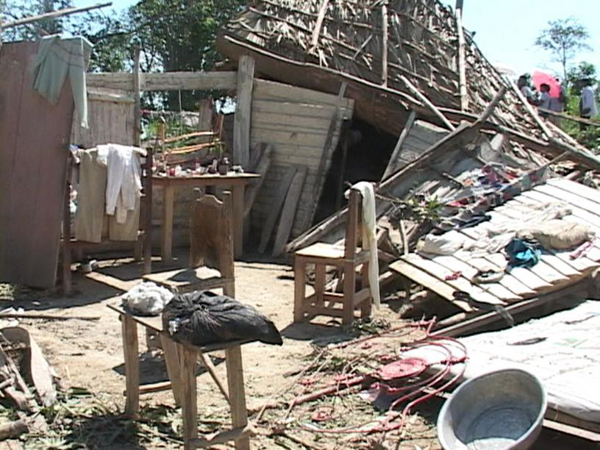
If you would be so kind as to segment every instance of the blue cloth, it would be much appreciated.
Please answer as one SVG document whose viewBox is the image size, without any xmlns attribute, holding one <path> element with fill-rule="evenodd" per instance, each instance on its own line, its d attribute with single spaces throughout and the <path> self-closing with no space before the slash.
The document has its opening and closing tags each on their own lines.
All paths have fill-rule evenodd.
<svg viewBox="0 0 600 450">
<path fill-rule="evenodd" d="M 505 248 L 508 258 L 509 264 L 513 267 L 532 267 L 539 262 L 541 255 L 541 251 L 537 245 L 529 241 L 518 238 L 513 238 L 509 244 Z"/>
</svg>

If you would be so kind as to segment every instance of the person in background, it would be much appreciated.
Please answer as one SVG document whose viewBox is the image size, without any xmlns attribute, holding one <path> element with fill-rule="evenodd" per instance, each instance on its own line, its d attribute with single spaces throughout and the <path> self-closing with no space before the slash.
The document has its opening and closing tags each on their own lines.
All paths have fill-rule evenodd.
<svg viewBox="0 0 600 450">
<path fill-rule="evenodd" d="M 537 107 L 543 110 L 549 110 L 551 102 L 550 91 L 550 86 L 543 82 L 540 86 L 540 94 L 538 98 L 533 102 Z M 539 111 L 540 116 L 545 117 L 543 118 L 548 118 L 549 114 L 543 111 Z"/>
<path fill-rule="evenodd" d="M 593 83 L 593 79 L 589 78 L 582 79 L 582 87 L 580 97 L 580 117 L 586 119 L 590 119 L 596 117 L 598 114 L 598 108 L 596 102 L 595 95 L 594 91 L 592 87 Z M 585 127 L 581 127 L 584 129 Z"/>
<path fill-rule="evenodd" d="M 534 97 L 533 92 L 530 86 L 529 80 L 527 75 L 521 75 L 518 80 L 517 85 L 522 94 L 525 98 L 530 104 L 534 104 Z"/>
<path fill-rule="evenodd" d="M 555 112 L 559 113 L 563 113 L 565 109 L 568 100 L 566 94 L 565 88 L 557 76 L 555 79 L 559 87 L 559 95 L 555 98 L 551 98 L 550 103 L 550 109 Z M 560 127 L 560 118 L 556 116 L 549 116 L 549 120 L 556 125 Z"/>
</svg>

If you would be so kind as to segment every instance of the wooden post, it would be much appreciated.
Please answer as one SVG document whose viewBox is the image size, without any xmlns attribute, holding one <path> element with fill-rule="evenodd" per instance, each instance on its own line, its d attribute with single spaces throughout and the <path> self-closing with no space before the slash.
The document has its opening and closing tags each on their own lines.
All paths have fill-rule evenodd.
<svg viewBox="0 0 600 450">
<path fill-rule="evenodd" d="M 126 315 L 121 315 L 122 325 L 122 334 L 124 355 L 126 382 L 126 398 L 125 413 L 130 416 L 136 415 L 139 411 L 139 400 L 140 390 L 138 351 L 139 347 L 138 342 L 138 338 L 137 325 L 134 319 Z"/>
<path fill-rule="evenodd" d="M 385 87 L 387 87 L 388 81 L 388 17 L 387 0 L 383 2 L 381 9 L 382 13 L 382 67 L 381 84 Z"/>
<path fill-rule="evenodd" d="M 289 238 L 293 225 L 298 205 L 302 192 L 305 180 L 308 170 L 307 166 L 301 166 L 295 174 L 287 194 L 281 215 L 281 217 L 277 231 L 272 254 L 275 257 L 280 256 Z"/>
<path fill-rule="evenodd" d="M 233 428 L 244 428 L 248 422 L 248 417 L 246 403 L 244 383 L 242 358 L 241 347 L 237 346 L 225 349 L 229 399 L 231 410 Z M 236 450 L 250 450 L 250 445 L 248 436 L 244 436 L 234 442 Z"/>
<path fill-rule="evenodd" d="M 294 284 L 295 288 L 294 295 L 294 323 L 304 320 L 304 308 L 306 292 L 306 265 L 303 259 L 299 256 L 295 256 L 294 267 Z"/>
<path fill-rule="evenodd" d="M 144 169 L 145 171 L 144 198 L 143 237 L 143 274 L 149 274 L 152 270 L 152 241 L 153 191 L 152 181 L 153 153 L 154 149 L 148 147 Z"/>
<path fill-rule="evenodd" d="M 468 108 L 468 97 L 466 77 L 466 49 L 464 33 L 462 22 L 463 0 L 457 0 L 455 12 L 456 12 L 456 22 L 458 37 L 458 57 L 459 87 L 461 110 L 465 112 Z"/>
<path fill-rule="evenodd" d="M 251 109 L 253 84 L 255 65 L 255 61 L 252 57 L 244 55 L 239 59 L 237 78 L 237 89 L 236 106 L 234 126 L 233 157 L 233 162 L 247 169 L 249 164 L 250 158 L 249 151 L 250 143 Z"/>
<path fill-rule="evenodd" d="M 71 295 L 72 287 L 71 260 L 72 262 L 71 240 L 70 203 L 70 196 L 72 165 L 72 159 L 71 152 L 69 149 L 68 152 L 66 167 L 67 180 L 65 188 L 64 204 L 63 209 L 63 229 L 62 252 L 63 259 L 62 264 L 63 271 L 62 275 L 63 279 L 63 295 Z"/>
<path fill-rule="evenodd" d="M 411 111 L 403 130 L 397 142 L 389 161 L 383 176 L 381 180 L 384 180 L 390 176 L 395 170 L 397 166 L 396 161 L 400 152 L 401 148 L 409 133 L 416 118 L 416 113 L 413 111 Z"/>
<path fill-rule="evenodd" d="M 134 55 L 133 82 L 134 104 L 135 111 L 134 112 L 134 125 L 133 130 L 134 136 L 134 145 L 140 148 L 141 144 L 141 86 L 140 63 L 140 48 L 137 44 L 134 48 Z"/>
<path fill-rule="evenodd" d="M 161 251 L 162 249 L 161 257 L 163 262 L 171 262 L 172 258 L 173 225 L 174 197 L 174 186 L 165 185 L 163 188 L 163 213 L 162 228 Z"/>
</svg>

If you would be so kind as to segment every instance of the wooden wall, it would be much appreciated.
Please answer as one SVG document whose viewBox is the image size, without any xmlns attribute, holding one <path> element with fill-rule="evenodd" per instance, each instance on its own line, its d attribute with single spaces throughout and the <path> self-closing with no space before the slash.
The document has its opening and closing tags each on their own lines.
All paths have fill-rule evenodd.
<svg viewBox="0 0 600 450">
<path fill-rule="evenodd" d="M 94 88 L 88 88 L 88 129 L 81 127 L 77 111 L 74 115 L 71 138 L 71 142 L 87 148 L 101 144 L 116 143 L 126 145 L 134 145 L 134 99 L 127 92 Z"/>
<path fill-rule="evenodd" d="M 69 80 L 65 82 L 57 104 L 53 105 L 33 89 L 33 74 L 30 63 L 37 52 L 38 43 L 4 43 L 0 50 L 0 282 L 6 282 L 44 288 L 52 287 L 55 282 L 60 240 L 62 212 L 65 197 L 68 148 L 74 105 Z"/>
<path fill-rule="evenodd" d="M 301 195 L 292 230 L 292 237 L 296 237 L 311 226 L 313 207 L 318 198 L 317 174 L 326 142 L 328 130 L 336 111 L 337 96 L 264 80 L 255 80 L 253 93 L 251 123 L 251 148 L 260 143 L 267 143 L 273 145 L 272 163 L 252 211 L 252 226 L 259 229 L 269 212 L 281 180 L 290 165 L 307 166 L 308 172 Z M 354 102 L 350 99 L 343 99 L 335 129 L 330 153 L 327 157 L 325 175 L 329 169 L 332 154 L 339 140 L 342 118 L 351 119 Z"/>
</svg>

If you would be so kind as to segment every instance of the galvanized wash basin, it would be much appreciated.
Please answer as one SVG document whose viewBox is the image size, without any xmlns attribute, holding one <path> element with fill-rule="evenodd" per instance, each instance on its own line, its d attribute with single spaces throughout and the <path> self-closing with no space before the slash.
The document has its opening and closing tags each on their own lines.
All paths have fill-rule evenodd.
<svg viewBox="0 0 600 450">
<path fill-rule="evenodd" d="M 516 369 L 507 369 L 489 373 L 472 379 L 460 386 L 443 406 L 438 419 L 438 439 L 445 450 L 524 450 L 531 447 L 539 435 L 547 405 L 546 391 L 540 381 L 528 372 Z"/>
</svg>

